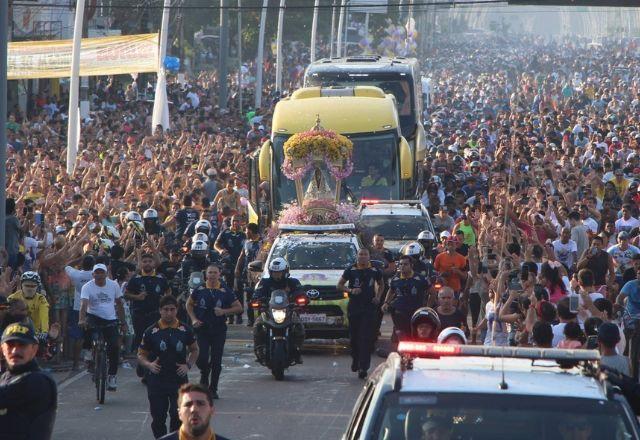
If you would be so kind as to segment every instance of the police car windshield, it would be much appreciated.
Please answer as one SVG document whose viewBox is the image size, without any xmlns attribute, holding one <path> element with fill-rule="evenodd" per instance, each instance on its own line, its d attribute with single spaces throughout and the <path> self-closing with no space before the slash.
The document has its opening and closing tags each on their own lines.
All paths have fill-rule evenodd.
<svg viewBox="0 0 640 440">
<path fill-rule="evenodd" d="M 373 234 L 382 234 L 387 240 L 414 239 L 423 231 L 428 229 L 427 223 L 422 217 L 414 216 L 396 216 L 390 215 L 376 216 L 363 215 L 361 221 L 370 231 Z"/>
<path fill-rule="evenodd" d="M 624 439 L 639 438 L 623 408 L 617 401 L 557 397 L 484 394 L 441 394 L 396 393 L 387 395 L 372 439 L 443 439 L 504 440 L 516 438 L 520 440 L 593 439 Z"/>
<path fill-rule="evenodd" d="M 281 257 L 286 259 L 289 265 L 291 270 L 316 269 L 344 269 L 355 263 L 356 260 L 357 250 L 354 244 L 349 242 L 306 242 L 298 241 L 294 242 L 282 240 L 275 245 L 271 258 Z"/>
</svg>

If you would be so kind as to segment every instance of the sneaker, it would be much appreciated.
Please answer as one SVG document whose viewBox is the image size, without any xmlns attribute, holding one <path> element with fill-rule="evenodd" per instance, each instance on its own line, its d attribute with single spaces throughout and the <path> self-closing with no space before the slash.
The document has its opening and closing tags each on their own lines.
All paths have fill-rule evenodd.
<svg viewBox="0 0 640 440">
<path fill-rule="evenodd" d="M 359 370 L 358 373 L 358 377 L 361 379 L 365 379 L 367 376 L 367 371 L 365 370 Z"/>
<path fill-rule="evenodd" d="M 82 349 L 80 356 L 85 362 L 88 362 L 92 360 L 93 358 L 92 353 L 91 351 L 86 349 Z"/>
<path fill-rule="evenodd" d="M 116 391 L 117 387 L 117 384 L 116 375 L 109 375 L 107 381 L 107 390 L 110 391 Z"/>
</svg>

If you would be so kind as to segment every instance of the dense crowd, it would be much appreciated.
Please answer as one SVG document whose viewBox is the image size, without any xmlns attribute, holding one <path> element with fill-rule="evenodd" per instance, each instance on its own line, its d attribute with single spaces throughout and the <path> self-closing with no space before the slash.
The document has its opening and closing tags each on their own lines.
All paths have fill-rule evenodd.
<svg viewBox="0 0 640 440">
<path fill-rule="evenodd" d="M 548 42 L 541 38 L 525 37 L 507 41 L 497 39 L 438 45 L 429 61 L 432 84 L 432 106 L 425 111 L 430 150 L 423 166 L 426 187 L 421 199 L 430 210 L 442 243 L 434 263 L 446 286 L 431 299 L 441 320 L 465 329 L 474 343 L 575 348 L 582 347 L 601 348 L 604 363 L 629 374 L 629 361 L 622 355 L 638 349 L 624 340 L 633 339 L 640 303 L 638 288 L 639 237 L 638 196 L 640 125 L 638 114 L 640 110 L 637 43 L 630 41 L 609 41 L 601 45 L 575 39 Z"/>
<path fill-rule="evenodd" d="M 423 204 L 429 209 L 439 237 L 424 237 L 422 254 L 444 287 L 434 290 L 428 301 L 437 314 L 438 327 L 462 329 L 447 332 L 471 343 L 572 348 L 600 348 L 604 364 L 629 374 L 628 352 L 637 352 L 636 324 L 639 314 L 640 204 L 640 88 L 638 47 L 633 42 L 613 41 L 593 45 L 581 40 L 549 41 L 529 36 L 505 40 L 494 37 L 462 42 L 440 42 L 428 55 L 425 73 L 432 78 L 431 104 L 424 113 L 429 149 L 423 165 Z M 153 371 L 153 361 L 144 357 L 154 338 L 143 331 L 159 321 L 158 308 L 176 309 L 180 319 L 203 325 L 195 300 L 184 295 L 199 282 L 191 274 L 206 272 L 207 288 L 218 289 L 222 278 L 229 289 L 220 293 L 211 327 L 243 322 L 242 305 L 250 291 L 247 264 L 257 257 L 261 232 L 248 220 L 248 158 L 269 134 L 271 111 L 280 94 L 265 87 L 263 108 L 237 112 L 237 82 L 233 82 L 229 110 L 221 110 L 216 93 L 217 74 L 205 71 L 182 82 L 170 79 L 171 129 L 151 128 L 151 103 L 141 100 L 137 82 L 125 84 L 111 78 L 98 80 L 90 93 L 91 113 L 82 123 L 80 148 L 73 175 L 66 174 L 66 97 L 32 96 L 26 112 L 13 111 L 9 116 L 6 247 L 1 253 L 0 300 L 0 327 L 30 319 L 42 343 L 41 354 L 55 362 L 69 359 L 78 369 L 87 316 L 83 301 L 91 299 L 93 286 L 112 286 L 119 316 L 123 327 L 110 335 L 127 354 L 141 347 L 140 364 Z M 215 394 L 220 371 L 208 363 L 209 356 L 220 359 L 223 345 L 210 340 L 205 358 L 192 352 L 178 368 L 185 372 L 196 357 L 202 382 Z M 289 71 L 288 87 L 300 84 L 302 62 Z M 161 296 L 170 294 L 179 301 L 160 301 Z M 382 250 L 382 242 L 371 246 L 372 254 Z M 246 318 L 250 326 L 254 316 L 247 311 Z"/>
</svg>

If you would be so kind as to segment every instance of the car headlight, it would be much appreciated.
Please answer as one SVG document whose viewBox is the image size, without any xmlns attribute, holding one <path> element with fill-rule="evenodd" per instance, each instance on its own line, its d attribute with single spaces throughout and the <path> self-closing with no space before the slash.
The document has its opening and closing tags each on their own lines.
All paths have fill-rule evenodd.
<svg viewBox="0 0 640 440">
<path fill-rule="evenodd" d="M 271 313 L 275 322 L 279 324 L 283 323 L 286 318 L 286 310 L 282 309 L 271 309 Z"/>
</svg>

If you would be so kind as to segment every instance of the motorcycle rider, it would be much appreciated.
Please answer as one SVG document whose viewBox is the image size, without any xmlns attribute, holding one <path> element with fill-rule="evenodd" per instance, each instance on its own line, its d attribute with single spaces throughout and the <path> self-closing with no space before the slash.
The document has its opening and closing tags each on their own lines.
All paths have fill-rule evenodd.
<svg viewBox="0 0 640 440">
<path fill-rule="evenodd" d="M 394 330 L 405 337 L 411 334 L 411 318 L 416 310 L 425 305 L 428 298 L 428 294 L 429 284 L 426 278 L 419 274 L 415 273 L 412 267 L 412 258 L 406 255 L 400 257 L 398 264 L 399 268 L 399 274 L 392 278 L 383 309 L 385 311 L 392 309 L 392 318 L 394 325 Z"/>
<path fill-rule="evenodd" d="M 411 319 L 411 339 L 415 341 L 435 343 L 440 332 L 441 326 L 440 320 L 435 310 L 429 307 L 422 307 L 415 311 Z"/>
<path fill-rule="evenodd" d="M 284 258 L 278 257 L 272 260 L 269 264 L 269 277 L 261 279 L 256 286 L 253 296 L 252 301 L 268 302 L 272 293 L 276 290 L 283 290 L 290 294 L 290 295 L 301 289 L 301 283 L 297 279 L 289 277 L 289 269 L 287 261 Z M 267 334 L 262 316 L 258 316 L 255 322 L 253 335 L 254 337 L 254 350 L 258 361 L 262 363 L 265 357 L 266 339 Z M 292 351 L 296 363 L 302 364 L 301 349 L 304 339 L 304 328 L 297 315 L 293 313 L 293 326 L 291 332 L 294 351 Z"/>
<path fill-rule="evenodd" d="M 199 279 L 204 280 L 204 273 L 207 267 L 211 264 L 217 263 L 217 255 L 210 251 L 206 242 L 200 240 L 196 240 L 191 245 L 189 254 L 185 256 L 180 266 L 179 277 L 181 282 L 180 297 L 184 295 L 188 297 L 187 287 L 192 274 L 200 273 Z"/>
<path fill-rule="evenodd" d="M 246 226 L 245 231 L 247 238 L 243 244 L 243 249 L 236 263 L 235 272 L 236 290 L 246 297 L 247 303 L 249 303 L 253 293 L 255 281 L 252 282 L 252 278 L 248 269 L 248 264 L 256 260 L 262 244 L 258 225 L 254 223 L 250 223 Z M 252 327 L 255 321 L 254 311 L 251 307 L 247 307 L 248 326 Z"/>
<path fill-rule="evenodd" d="M 425 262 L 432 262 L 435 257 L 437 253 L 435 250 L 435 235 L 430 231 L 422 231 L 417 238 L 417 242 L 423 246 L 424 252 L 424 258 Z"/>
<path fill-rule="evenodd" d="M 410 242 L 403 247 L 400 252 L 403 256 L 410 256 L 413 263 L 413 271 L 417 274 L 421 275 L 427 279 L 434 273 L 433 267 L 430 263 L 423 261 L 423 257 L 425 251 L 422 245 L 418 242 Z"/>
<path fill-rule="evenodd" d="M 437 339 L 437 343 L 453 345 L 467 345 L 467 339 L 464 331 L 457 327 L 448 327 L 443 330 L 439 334 Z"/>
</svg>

